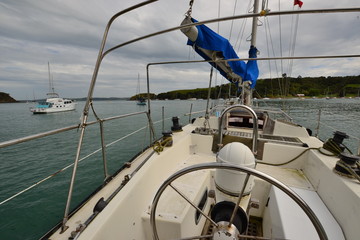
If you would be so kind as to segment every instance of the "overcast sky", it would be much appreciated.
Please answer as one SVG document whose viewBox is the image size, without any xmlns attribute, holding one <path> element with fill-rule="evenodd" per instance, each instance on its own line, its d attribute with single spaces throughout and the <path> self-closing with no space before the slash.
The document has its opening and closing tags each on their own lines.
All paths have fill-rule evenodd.
<svg viewBox="0 0 360 240">
<path fill-rule="evenodd" d="M 141 1 L 137 0 L 15 0 L 0 0 L 0 91 L 8 93 L 17 100 L 39 98 L 44 98 L 49 89 L 48 72 L 48 62 L 50 62 L 51 73 L 56 91 L 62 96 L 71 98 L 87 96 L 89 86 L 105 26 L 112 15 L 123 9 Z M 106 56 L 101 66 L 94 96 L 99 97 L 128 97 L 136 94 L 138 73 L 141 81 L 141 90 L 146 91 L 145 81 L 146 75 L 145 65 L 150 62 L 181 60 L 196 60 L 200 58 L 186 45 L 186 38 L 179 30 L 166 35 L 162 35 L 121 48 Z M 360 13 L 352 13 L 313 15 L 300 15 L 296 38 L 295 56 L 352 54 L 360 54 Z M 115 21 L 110 31 L 107 48 L 143 35 L 179 25 L 188 9 L 189 0 L 161 0 L 132 13 L 126 14 Z M 294 60 L 291 69 L 288 61 L 274 63 L 260 62 L 260 78 L 278 77 L 283 71 L 292 76 L 333 76 L 360 75 L 360 59 L 334 60 Z M 151 92 L 158 93 L 171 90 L 204 87 L 208 85 L 210 67 L 205 63 L 188 65 L 157 66 L 151 67 L 150 75 L 153 80 Z M 260 57 L 277 55 L 289 56 L 291 33 L 295 31 L 295 17 L 279 17 L 260 18 L 257 45 L 260 52 Z M 219 13 L 221 17 L 248 13 L 249 0 L 195 0 L 192 16 L 198 20 L 216 19 Z M 249 37 L 250 20 L 238 20 L 234 22 L 207 25 L 229 39 L 240 57 L 247 57 L 249 42 L 244 41 Z M 302 9 L 360 7 L 359 0 L 303 0 Z M 281 0 L 281 10 L 293 10 L 293 0 Z M 279 10 L 279 0 L 269 2 L 269 7 L 273 12 Z M 226 82 L 217 75 L 216 84 Z M 243 34 L 241 28 L 246 22 L 246 27 Z M 279 31 L 279 21 L 281 26 L 281 42 Z"/>
</svg>

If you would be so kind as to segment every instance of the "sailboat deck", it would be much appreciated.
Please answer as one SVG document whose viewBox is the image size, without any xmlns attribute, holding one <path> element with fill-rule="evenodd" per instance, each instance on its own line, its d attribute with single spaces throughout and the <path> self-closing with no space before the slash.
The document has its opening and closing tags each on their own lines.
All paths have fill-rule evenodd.
<svg viewBox="0 0 360 240">
<path fill-rule="evenodd" d="M 290 187 L 294 187 L 302 189 L 310 190 L 314 191 L 314 188 L 303 172 L 303 171 L 299 169 L 287 168 L 283 168 L 274 166 L 270 166 L 259 164 L 258 164 L 256 168 L 256 169 L 273 177 Z"/>
</svg>

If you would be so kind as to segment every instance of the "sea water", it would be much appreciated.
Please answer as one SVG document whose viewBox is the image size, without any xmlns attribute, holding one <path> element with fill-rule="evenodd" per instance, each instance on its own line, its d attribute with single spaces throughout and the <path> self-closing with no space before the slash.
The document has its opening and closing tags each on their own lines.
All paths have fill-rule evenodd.
<svg viewBox="0 0 360 240">
<path fill-rule="evenodd" d="M 72 130 L 58 134 L 0 149 L 0 202 L 35 184 L 37 185 L 0 206 L 0 239 L 38 239 L 62 219 L 64 212 L 72 168 L 79 138 L 79 130 Z M 349 134 L 351 138 L 343 142 L 354 152 L 359 147 L 360 130 L 360 99 L 308 99 L 302 100 L 294 99 L 292 100 L 279 100 L 257 101 L 258 105 L 282 108 L 293 117 L 294 121 L 312 130 L 315 135 L 319 116 L 319 109 L 321 109 L 319 137 L 325 140 L 331 137 L 334 131 L 338 130 Z M 0 142 L 6 141 L 65 127 L 79 124 L 84 102 L 78 102 L 76 111 L 41 115 L 34 115 L 28 110 L 33 104 L 20 103 L 8 104 L 0 104 Z M 109 174 L 113 173 L 133 156 L 148 145 L 150 140 L 146 113 L 126 118 L 104 122 L 104 135 L 105 143 L 110 145 L 107 149 L 106 155 Z M 82 160 L 79 164 L 71 208 L 76 207 L 82 200 L 96 189 L 104 180 L 104 171 L 102 158 L 99 123 L 86 128 L 81 156 Z M 203 100 L 190 101 L 174 100 L 172 101 L 151 101 L 151 116 L 156 128 L 156 137 L 160 137 L 163 130 L 170 130 L 172 116 L 178 116 L 182 125 L 187 124 L 192 117 L 184 116 L 185 113 L 203 110 L 207 102 Z M 89 115 L 90 121 L 95 120 L 96 116 L 103 118 L 135 112 L 142 112 L 147 110 L 147 106 L 139 106 L 133 101 L 95 101 L 94 106 L 95 115 L 91 111 Z M 143 127 L 144 129 L 121 141 L 118 140 Z M 49 179 L 41 183 L 39 181 L 53 175 Z M 166 119 L 163 125 L 162 118 L 163 113 Z M 196 115 L 204 115 L 204 111 Z"/>
</svg>

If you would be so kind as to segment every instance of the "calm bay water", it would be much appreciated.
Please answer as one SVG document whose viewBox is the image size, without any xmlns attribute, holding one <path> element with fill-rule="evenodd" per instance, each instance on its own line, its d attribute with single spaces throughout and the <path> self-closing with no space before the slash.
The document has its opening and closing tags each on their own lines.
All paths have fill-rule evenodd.
<svg viewBox="0 0 360 240">
<path fill-rule="evenodd" d="M 67 132 L 0 149 L 0 202 L 65 167 L 73 163 L 79 135 L 77 130 Z M 0 239 L 37 239 L 62 219 L 64 210 L 72 166 L 30 190 L 1 205 L 0 206 Z M 357 150 L 359 143 L 355 138 L 360 138 L 360 99 L 307 99 L 305 100 L 271 100 L 264 102 L 259 101 L 259 105 L 271 106 L 284 108 L 294 119 L 298 123 L 315 131 L 317 125 L 318 111 L 322 108 L 320 132 L 319 137 L 324 140 L 331 137 L 335 129 L 348 133 L 352 137 L 344 143 L 353 151 Z M 44 115 L 32 115 L 28 109 L 32 105 L 23 103 L 9 104 L 0 104 L 0 142 L 6 141 L 63 127 L 75 125 L 79 123 L 84 102 L 78 102 L 77 111 Z M 99 151 L 80 163 L 72 203 L 72 208 L 80 203 L 83 198 L 93 192 L 97 186 L 101 184 L 104 178 L 101 155 Z M 149 144 L 149 131 L 143 130 L 122 141 L 115 143 L 108 148 L 107 153 L 109 172 L 114 172 L 135 154 Z M 189 112 L 191 103 L 193 112 L 203 110 L 207 101 L 199 100 L 197 101 L 151 101 L 153 122 L 161 120 L 163 106 L 165 110 L 165 117 L 179 116 L 181 124 L 185 125 L 190 119 L 182 114 Z M 109 144 L 139 128 L 146 126 L 146 115 L 139 115 L 127 118 L 105 123 L 105 142 Z M 129 101 L 99 101 L 94 103 L 96 113 L 101 118 L 147 110 L 147 106 L 139 106 Z M 99 125 L 94 125 L 87 128 L 81 156 L 85 157 L 100 148 Z M 155 125 L 158 138 L 160 136 L 162 124 L 160 122 Z M 171 120 L 166 120 L 165 129 L 170 130 Z M 95 119 L 91 113 L 90 119 Z"/>
</svg>

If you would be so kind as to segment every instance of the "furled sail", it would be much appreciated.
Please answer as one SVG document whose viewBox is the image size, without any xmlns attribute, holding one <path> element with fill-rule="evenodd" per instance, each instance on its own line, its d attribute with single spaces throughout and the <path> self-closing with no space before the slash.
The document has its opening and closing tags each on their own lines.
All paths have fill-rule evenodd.
<svg viewBox="0 0 360 240">
<path fill-rule="evenodd" d="M 228 40 L 213 31 L 205 25 L 199 25 L 195 27 L 182 28 L 181 30 L 188 38 L 187 44 L 193 47 L 196 52 L 206 60 L 212 60 L 214 61 L 222 59 L 239 59 L 239 58 Z M 228 80 L 235 83 L 236 82 L 249 81 L 251 88 L 254 88 L 259 74 L 259 72 L 256 60 L 251 60 L 246 63 L 243 61 L 215 62 L 209 62 L 214 67 Z M 251 46 L 249 52 L 249 58 L 256 58 L 257 50 L 255 46 Z M 182 25 L 189 24 L 198 21 L 187 16 L 181 24 Z"/>
</svg>

